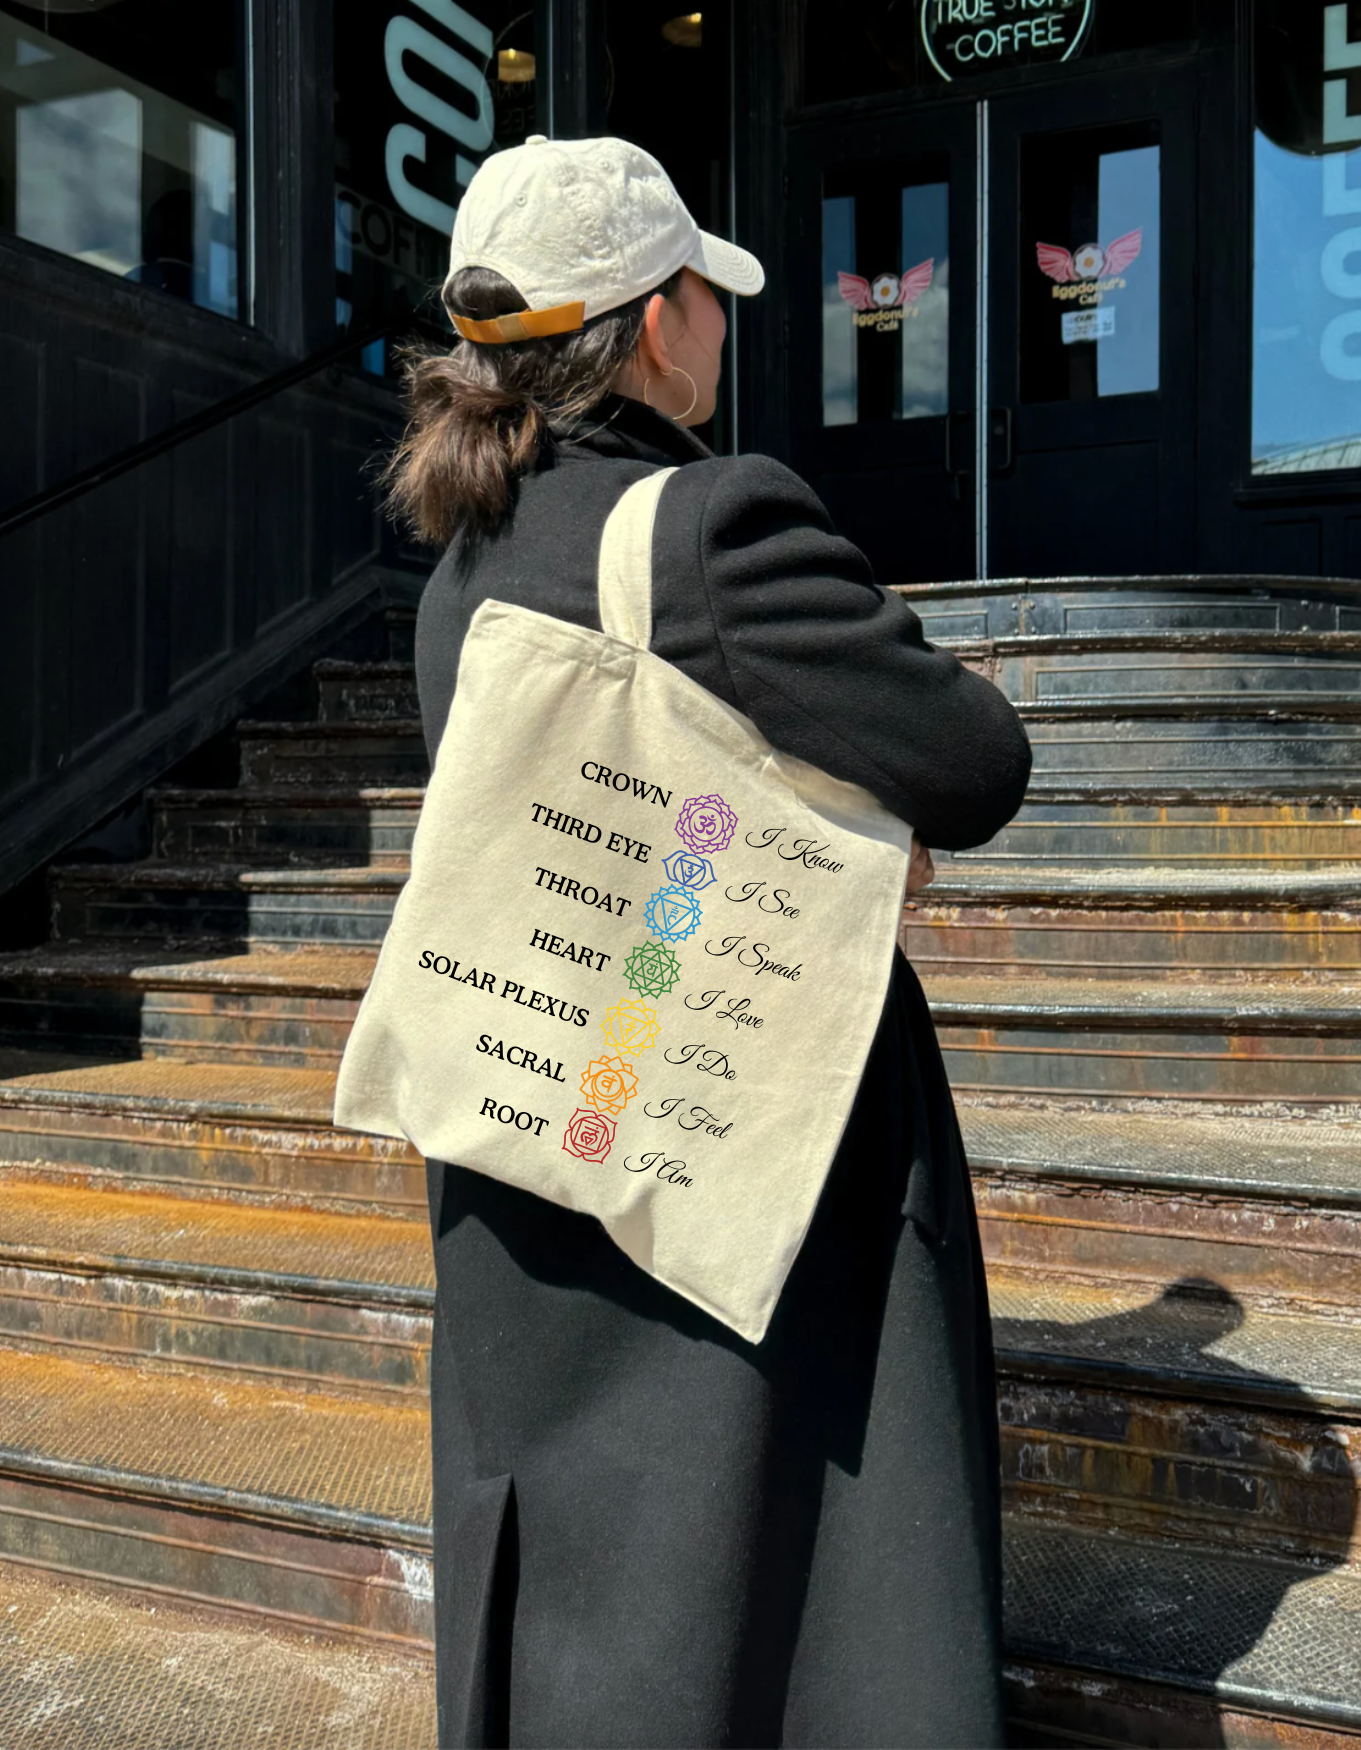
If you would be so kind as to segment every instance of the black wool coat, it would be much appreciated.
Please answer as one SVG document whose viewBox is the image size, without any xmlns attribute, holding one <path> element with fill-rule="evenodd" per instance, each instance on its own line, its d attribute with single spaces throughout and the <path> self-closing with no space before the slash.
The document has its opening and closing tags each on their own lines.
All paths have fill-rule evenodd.
<svg viewBox="0 0 1361 1750">
<path fill-rule="evenodd" d="M 967 1167 L 932 1025 L 917 979 L 899 954 L 861 1087 L 809 1232 L 762 1344 L 753 1346 L 634 1266 L 593 1220 L 453 1164 L 427 1163 L 437 1285 L 432 1357 L 436 1659 L 440 1750 L 461 1746 L 983 1746 L 1000 1744 L 1000 1550 L 997 1427 L 988 1307 Z M 986 841 L 1020 806 L 1031 759 L 1023 728 L 1001 693 L 925 642 L 916 615 L 881 589 L 807 486 L 769 457 L 714 458 L 688 434 L 634 402 L 611 400 L 521 482 L 512 519 L 490 540 L 446 553 L 422 597 L 415 647 L 420 704 L 432 758 L 452 700 L 463 637 L 476 605 L 491 596 L 598 629 L 595 568 L 603 522 L 625 487 L 659 465 L 684 464 L 663 490 L 654 536 L 654 651 L 754 721 L 773 745 L 865 786 L 935 847 L 963 848 Z"/>
</svg>

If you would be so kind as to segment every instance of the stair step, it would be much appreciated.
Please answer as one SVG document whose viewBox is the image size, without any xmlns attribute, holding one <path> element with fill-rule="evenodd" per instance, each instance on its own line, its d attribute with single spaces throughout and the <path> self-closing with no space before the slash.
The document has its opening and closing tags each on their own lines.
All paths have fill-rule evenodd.
<svg viewBox="0 0 1361 1750">
<path fill-rule="evenodd" d="M 1029 974 L 1106 979 L 1152 972 L 1239 978 L 1298 974 L 1328 978 L 1361 976 L 1361 865 L 1335 867 L 1327 872 L 1209 868 L 1096 868 L 1047 864 L 1031 866 L 981 861 L 946 863 L 933 884 L 905 911 L 900 941 L 919 974 Z"/>
<path fill-rule="evenodd" d="M 56 1578 L 18 1562 L 0 1562 L 0 1660 L 7 1677 L 0 1689 L 0 1741 L 16 1750 L 127 1750 L 160 1745 L 169 1750 L 212 1750 L 249 1745 L 255 1750 L 310 1750 L 343 1742 L 346 1750 L 435 1750 L 436 1732 L 433 1660 L 429 1653 L 289 1630 L 219 1610 L 193 1607 L 170 1598 L 72 1578 Z"/>
<path fill-rule="evenodd" d="M 150 791 L 156 858 L 172 864 L 187 861 L 241 865 L 296 860 L 314 866 L 329 860 L 356 865 L 406 867 L 425 789 L 418 787 L 323 789 L 261 786 L 243 790 L 164 788 Z"/>
<path fill-rule="evenodd" d="M 1095 788 L 1071 795 L 1037 780 L 1017 817 L 985 846 L 971 852 L 935 856 L 941 877 L 974 862 L 1030 869 L 1041 863 L 1110 869 L 1151 864 L 1164 868 L 1227 868 L 1234 873 L 1247 869 L 1330 872 L 1335 865 L 1361 865 L 1361 801 L 1285 800 L 1267 794 L 1256 800 L 1241 793 L 1199 799 L 1148 789 L 1121 791 Z"/>
<path fill-rule="evenodd" d="M 309 1627 L 322 1624 L 360 1634 L 407 1641 L 430 1639 L 430 1432 L 426 1404 L 380 1403 L 233 1379 L 205 1378 L 190 1369 L 153 1368 L 0 1347 L 0 1399 L 8 1406 L 0 1443 L 0 1556 L 223 1602 Z"/>
<path fill-rule="evenodd" d="M 257 1063 L 282 1067 L 335 1067 L 377 958 L 370 949 L 271 946 L 202 959 L 186 948 L 169 957 L 163 948 L 58 944 L 0 957 L 0 1044 L 29 1048 L 48 1042 L 75 1052 L 174 1057 L 185 1062 Z"/>
<path fill-rule="evenodd" d="M 0 1339 L 27 1348 L 194 1366 L 221 1377 L 252 1378 L 327 1390 L 416 1397 L 427 1391 L 434 1274 L 428 1227 L 416 1222 L 198 1201 L 153 1193 L 45 1182 L 16 1175 L 0 1166 L 6 1217 L 0 1243 Z"/>
<path fill-rule="evenodd" d="M 1349 1567 L 1361 1578 L 1361 1329 L 1338 1308 L 1330 1319 L 1243 1301 L 1221 1282 L 1188 1276 L 1161 1289 L 1099 1280 L 1098 1274 L 1039 1277 L 989 1262 L 988 1277 L 998 1364 L 1004 1495 L 1011 1509 L 1095 1530 L 1180 1539 Z"/>
<path fill-rule="evenodd" d="M 269 722 L 240 722 L 237 727 L 243 785 L 378 785 L 424 783 L 430 772 L 420 720 L 391 718 L 372 722 L 355 720 L 327 723 Z"/>
<path fill-rule="evenodd" d="M 1096 1535 L 1012 1517 L 1005 1536 L 1007 1646 L 1012 1659 L 1031 1658 L 1063 1667 L 1125 1676 L 1204 1695 L 1225 1705 L 1327 1727 L 1361 1728 L 1361 1668 L 1356 1657 L 1357 1624 L 1361 1617 L 1361 1579 L 1268 1558 L 1204 1551 L 1178 1544 Z M 1317 1740 L 1299 1734 L 1265 1741 L 1309 1745 Z M 1222 1742 L 1213 1737 L 1182 1742 Z"/>
<path fill-rule="evenodd" d="M 999 1363 L 1008 1375 L 1107 1384 L 1215 1401 L 1353 1417 L 1361 1412 L 1361 1325 L 1346 1318 L 1265 1309 L 1237 1297 L 1213 1281 L 1172 1284 L 1152 1300 L 1145 1286 L 1114 1284 L 1069 1275 L 1046 1277 L 991 1265 L 987 1276 Z"/>
<path fill-rule="evenodd" d="M 963 1103 L 960 1108 L 985 1254 L 991 1267 L 1156 1288 L 1187 1278 L 1212 1279 L 1230 1292 L 1270 1305 L 1347 1311 L 1361 1306 L 1361 1122 L 1350 1125 L 1248 1118 L 1171 1117 L 1148 1111 L 1114 1113 L 1041 1107 L 982 1107 Z"/>
<path fill-rule="evenodd" d="M 25 1175 L 76 1184 L 134 1186 L 175 1195 L 349 1213 L 392 1214 L 427 1223 L 428 1197 L 424 1163 L 406 1142 L 338 1129 L 331 1124 L 335 1075 L 326 1071 L 149 1060 L 113 1063 L 10 1051 L 0 1053 L 0 1158 Z"/>
<path fill-rule="evenodd" d="M 1343 633 L 1361 632 L 1361 593 L 1355 580 L 1257 576 L 1200 576 L 1115 579 L 998 579 L 982 585 L 972 580 L 893 587 L 922 618 L 928 639 L 954 643 L 1013 638 L 1127 635 Z"/>
<path fill-rule="evenodd" d="M 259 868 L 229 864 L 190 864 L 178 867 L 146 861 L 140 864 L 70 865 L 52 871 L 54 933 L 63 940 L 188 938 L 207 935 L 232 941 L 318 941 L 361 944 L 381 943 L 398 894 L 407 879 L 406 867 L 349 867 Z"/>
<path fill-rule="evenodd" d="M 312 671 L 318 686 L 320 720 L 325 723 L 356 721 L 372 722 L 419 717 L 414 665 L 408 662 L 353 662 L 327 659 L 315 663 Z"/>
<path fill-rule="evenodd" d="M 1113 715 L 1071 722 L 1024 707 L 1036 774 L 1047 783 L 1131 784 L 1155 778 L 1190 786 L 1289 783 L 1314 792 L 1361 784 L 1361 719 L 1340 721 L 1287 720 L 1271 709 L 1237 718 L 1208 705 L 1203 715 L 1178 719 Z"/>
<path fill-rule="evenodd" d="M 931 976 L 924 980 L 954 1090 L 963 1097 L 1067 1094 L 1101 1101 L 1156 1098 L 1356 1110 L 1361 1082 L 1361 987 L 1351 983 L 1270 980 L 1178 982 L 1167 980 Z"/>
</svg>

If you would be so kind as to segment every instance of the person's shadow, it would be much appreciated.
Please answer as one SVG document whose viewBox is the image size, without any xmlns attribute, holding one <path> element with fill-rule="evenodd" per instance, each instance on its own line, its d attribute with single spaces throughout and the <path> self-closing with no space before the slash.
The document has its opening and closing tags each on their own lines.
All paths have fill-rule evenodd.
<svg viewBox="0 0 1361 1750">
<path fill-rule="evenodd" d="M 1086 1321 L 1008 1316 L 1005 1288 L 994 1299 L 1003 1430 L 1004 1472 L 1014 1506 L 1080 1502 L 1088 1535 L 1073 1536 L 1050 1513 L 1013 1512 L 1007 1545 L 1006 1606 L 1009 1657 L 1176 1685 L 1194 1694 L 1175 1704 L 1180 1743 L 1213 1746 L 1228 1743 L 1219 1715 L 1236 1709 L 1289 1714 L 1295 1701 L 1355 1711 L 1361 1655 L 1355 1599 L 1329 1596 L 1356 1586 L 1326 1576 L 1345 1562 L 1357 1517 L 1358 1484 L 1344 1436 L 1329 1423 L 1338 1412 L 1317 1396 L 1346 1366 L 1325 1325 L 1298 1369 L 1315 1375 L 1302 1381 L 1271 1372 L 1272 1330 L 1252 1331 L 1243 1302 L 1217 1282 L 1192 1278 L 1175 1282 L 1150 1304 Z M 1131 1737 L 1131 1690 L 1089 1682 L 1069 1686 L 1063 1698 L 1012 1691 L 1017 1743 L 1048 1744 L 1043 1717 L 1106 1742 L 1173 1742 L 1166 1736 Z M 1110 1535 L 1117 1518 L 1133 1521 L 1124 1537 Z"/>
</svg>

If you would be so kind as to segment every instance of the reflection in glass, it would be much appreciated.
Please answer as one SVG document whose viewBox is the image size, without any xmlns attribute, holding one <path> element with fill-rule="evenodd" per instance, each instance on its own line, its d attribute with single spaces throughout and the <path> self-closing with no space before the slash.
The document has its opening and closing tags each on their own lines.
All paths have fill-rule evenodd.
<svg viewBox="0 0 1361 1750">
<path fill-rule="evenodd" d="M 944 416 L 948 407 L 949 264 L 948 183 L 940 181 L 905 182 L 901 171 L 877 169 L 871 172 L 839 172 L 827 179 L 823 203 L 822 266 L 822 397 L 824 426 Z"/>
<path fill-rule="evenodd" d="M 234 120 L 235 11 L 219 1 L 196 9 L 192 54 L 181 32 L 167 39 L 162 20 L 115 10 L 44 12 L 19 6 L 0 12 L 0 224 L 26 240 L 231 317 L 238 315 L 238 224 Z"/>
<path fill-rule="evenodd" d="M 1157 391 L 1160 372 L 1160 154 L 1155 123 L 1140 124 L 1096 131 L 1033 137 L 1023 143 L 1020 278 L 1022 399 L 1029 402 L 1077 401 Z"/>
<path fill-rule="evenodd" d="M 1255 142 L 1252 470 L 1255 475 L 1361 467 L 1361 149 L 1316 155 L 1288 151 L 1258 131 Z"/>
</svg>

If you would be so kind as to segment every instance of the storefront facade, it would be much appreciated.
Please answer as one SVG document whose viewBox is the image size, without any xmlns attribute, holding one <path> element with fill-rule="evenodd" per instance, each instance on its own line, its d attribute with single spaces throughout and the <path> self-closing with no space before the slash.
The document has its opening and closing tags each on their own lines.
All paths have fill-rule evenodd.
<svg viewBox="0 0 1361 1750">
<path fill-rule="evenodd" d="M 806 473 L 886 582 L 1037 576 L 1216 573 L 1361 577 L 1361 4 L 1314 0 L 1022 0 L 725 0 L 690 15 L 642 0 L 204 0 L 189 34 L 171 0 L 0 0 L 0 342 L 9 417 L 0 495 L 9 506 L 348 335 L 355 350 L 309 382 L 133 476 L 3 540 L 17 618 L 3 659 L 16 716 L 2 776 L 13 800 L 180 700 L 208 696 L 265 634 L 280 639 L 362 563 L 421 567 L 379 517 L 364 459 L 399 420 L 392 350 L 415 325 L 446 333 L 434 299 L 459 194 L 484 156 L 530 134 L 623 133 L 658 153 L 702 224 L 737 235 L 768 264 L 768 292 L 733 310 L 725 397 L 709 436 L 718 449 L 768 449 Z"/>
</svg>

